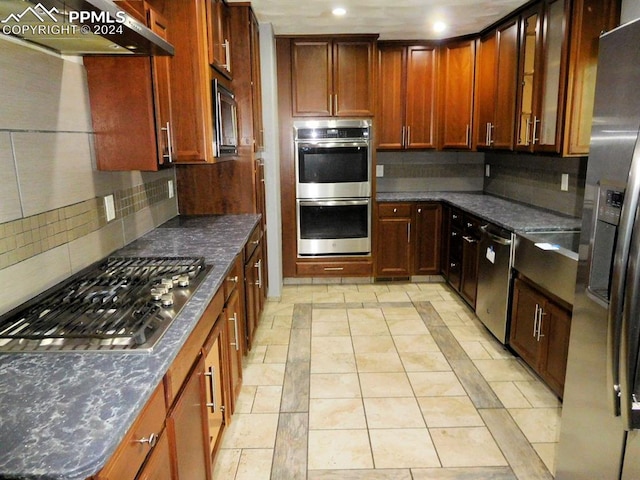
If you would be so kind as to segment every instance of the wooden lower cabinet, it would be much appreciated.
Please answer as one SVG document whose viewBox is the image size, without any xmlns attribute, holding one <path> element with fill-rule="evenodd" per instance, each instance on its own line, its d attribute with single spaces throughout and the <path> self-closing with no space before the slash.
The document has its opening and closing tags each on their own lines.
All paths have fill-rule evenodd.
<svg viewBox="0 0 640 480">
<path fill-rule="evenodd" d="M 165 433 L 160 435 L 157 443 L 150 454 L 144 466 L 136 478 L 136 480 L 173 480 L 172 473 L 172 467 L 168 435 Z"/>
<path fill-rule="evenodd" d="M 227 402 L 224 387 L 226 375 L 223 370 L 225 363 L 225 353 L 224 346 L 226 342 L 225 332 L 223 326 L 225 317 L 221 317 L 205 343 L 203 349 L 205 373 L 205 401 L 208 429 L 208 451 L 212 459 L 215 456 L 227 423 L 227 414 L 225 406 Z"/>
<path fill-rule="evenodd" d="M 167 429 L 173 444 L 176 461 L 176 473 L 178 479 L 191 480 L 211 480 L 211 459 L 208 446 L 208 432 L 203 394 L 205 367 L 204 359 L 200 353 L 199 357 L 170 414 L 167 418 Z"/>
<path fill-rule="evenodd" d="M 434 275 L 440 272 L 441 205 L 437 203 L 410 202 L 378 203 L 375 250 L 376 277 L 408 277 L 414 275 Z"/>
<path fill-rule="evenodd" d="M 253 339 L 253 335 L 263 309 L 266 297 L 265 278 L 265 268 L 264 251 L 262 247 L 262 231 L 259 225 L 254 229 L 245 248 L 244 280 L 245 296 L 245 333 L 247 350 L 251 349 Z"/>
<path fill-rule="evenodd" d="M 515 279 L 509 343 L 511 347 L 530 367 L 534 369 L 553 391 L 562 399 L 563 394 L 571 323 L 571 313 L 567 306 L 560 304 L 522 278 Z"/>
</svg>

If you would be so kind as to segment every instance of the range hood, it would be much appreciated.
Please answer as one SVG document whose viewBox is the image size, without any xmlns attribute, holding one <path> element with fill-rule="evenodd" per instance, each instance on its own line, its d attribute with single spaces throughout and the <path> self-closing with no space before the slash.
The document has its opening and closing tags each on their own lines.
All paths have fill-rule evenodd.
<svg viewBox="0 0 640 480">
<path fill-rule="evenodd" d="M 0 0 L 0 33 L 5 36 L 13 36 L 39 45 L 65 55 L 92 55 L 96 54 L 119 55 L 174 55 L 173 46 L 142 23 L 116 5 L 112 0 Z"/>
</svg>

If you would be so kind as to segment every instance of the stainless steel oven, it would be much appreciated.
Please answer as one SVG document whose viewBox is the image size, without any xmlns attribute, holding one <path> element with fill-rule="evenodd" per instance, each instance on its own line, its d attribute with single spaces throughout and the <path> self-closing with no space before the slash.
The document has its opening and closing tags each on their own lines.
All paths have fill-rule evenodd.
<svg viewBox="0 0 640 480">
<path fill-rule="evenodd" d="M 297 198 L 338 198 L 369 197 L 371 193 L 371 169 L 370 130 L 371 124 L 369 120 L 323 120 L 319 121 L 307 120 L 294 122 L 296 191 Z"/>
<path fill-rule="evenodd" d="M 297 200 L 298 256 L 363 255 L 370 254 L 371 246 L 371 198 L 354 198 L 350 199 Z"/>
</svg>

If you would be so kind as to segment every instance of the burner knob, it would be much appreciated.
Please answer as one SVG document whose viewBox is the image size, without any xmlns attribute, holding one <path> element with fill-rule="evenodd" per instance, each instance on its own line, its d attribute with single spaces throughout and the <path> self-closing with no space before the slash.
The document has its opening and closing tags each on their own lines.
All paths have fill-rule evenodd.
<svg viewBox="0 0 640 480">
<path fill-rule="evenodd" d="M 161 296 L 160 302 L 163 307 L 168 307 L 172 306 L 174 302 L 173 295 L 172 293 L 166 293 Z"/>
<path fill-rule="evenodd" d="M 170 278 L 163 278 L 161 281 L 161 285 L 167 288 L 168 290 L 173 288 L 173 280 Z"/>
<path fill-rule="evenodd" d="M 183 275 L 180 275 L 177 279 L 177 283 L 179 287 L 185 287 L 189 286 L 190 282 L 190 280 L 189 275 L 185 275 L 187 274 Z"/>
<path fill-rule="evenodd" d="M 166 288 L 162 287 L 155 287 L 151 289 L 150 293 L 152 300 L 157 301 L 161 299 L 162 295 L 166 294 L 168 291 Z"/>
</svg>

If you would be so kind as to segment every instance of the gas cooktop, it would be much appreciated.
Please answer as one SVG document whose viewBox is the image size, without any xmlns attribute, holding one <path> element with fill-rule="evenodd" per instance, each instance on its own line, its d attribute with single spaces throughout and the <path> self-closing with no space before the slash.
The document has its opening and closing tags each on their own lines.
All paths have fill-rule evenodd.
<svg viewBox="0 0 640 480">
<path fill-rule="evenodd" d="M 105 351 L 147 352 L 151 351 L 202 281 L 211 267 L 206 265 L 203 258 L 193 257 L 110 257 L 103 261 L 91 266 L 22 305 L 0 317 L 0 352 L 86 352 Z"/>
</svg>

